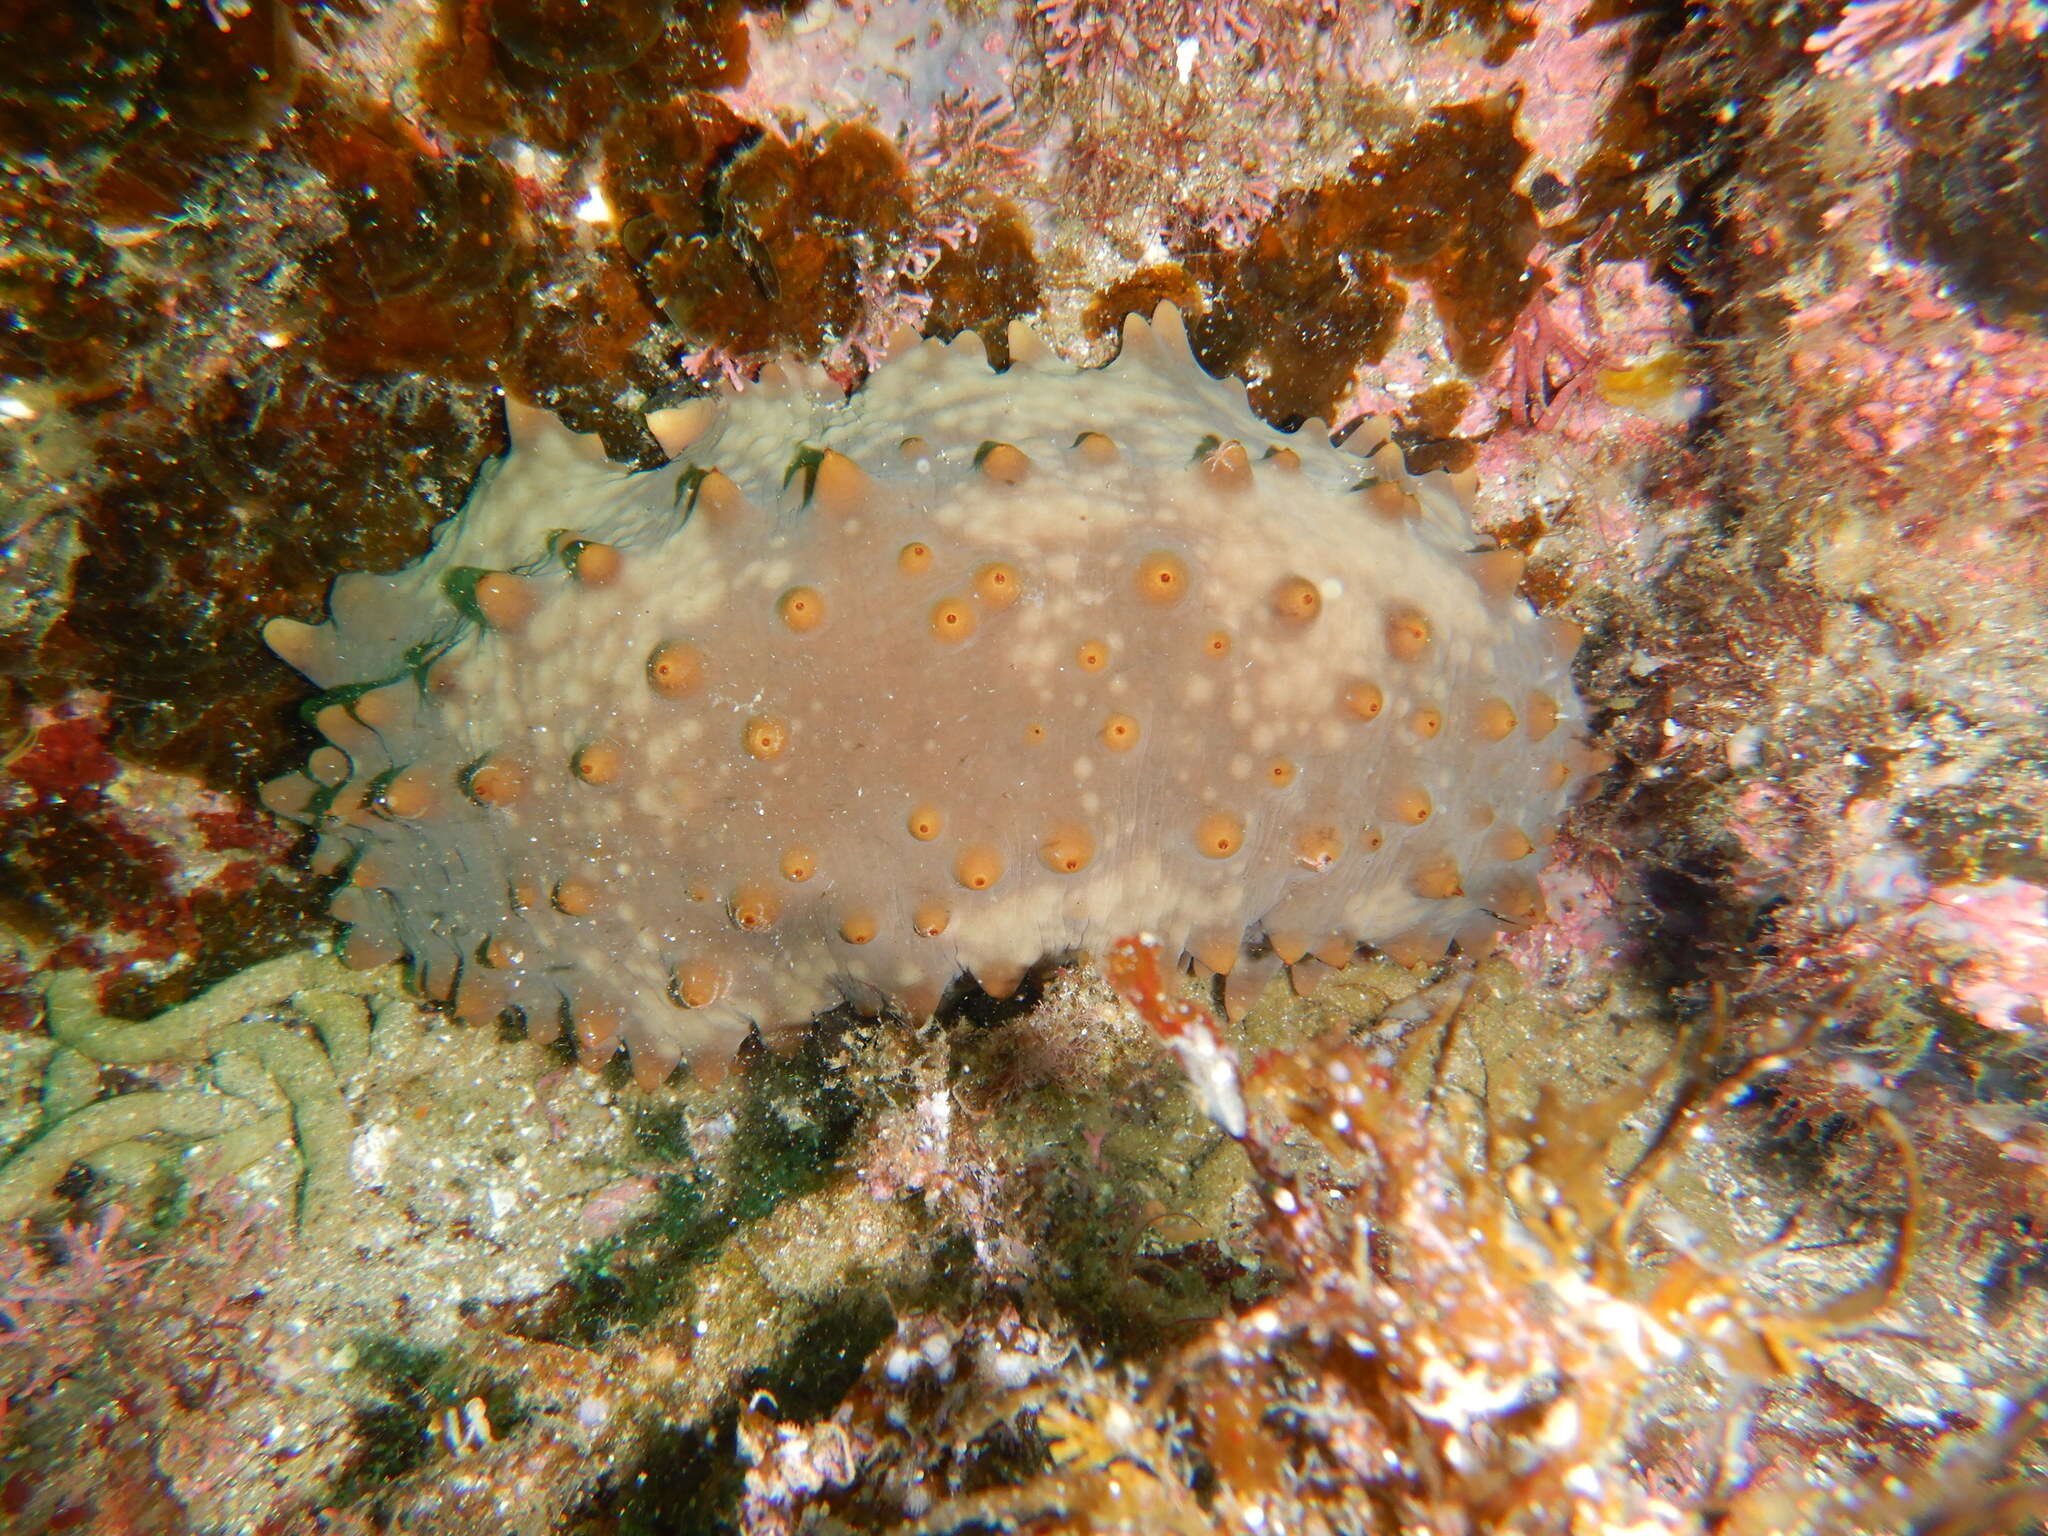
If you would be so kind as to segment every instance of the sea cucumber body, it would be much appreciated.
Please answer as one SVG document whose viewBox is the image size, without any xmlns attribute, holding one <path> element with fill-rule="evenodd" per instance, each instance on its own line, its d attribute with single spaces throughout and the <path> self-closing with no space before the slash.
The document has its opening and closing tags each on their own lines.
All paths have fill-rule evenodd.
<svg viewBox="0 0 2048 1536">
<path fill-rule="evenodd" d="M 1094 950 L 1143 928 L 1217 972 L 1348 956 L 1361 943 L 1428 950 L 1537 915 L 1533 867 L 1584 767 L 1567 645 L 1499 578 L 1448 476 L 1409 477 L 1390 446 L 1368 456 L 1269 428 L 1190 358 L 1177 316 L 1129 326 L 1123 356 L 1100 371 L 1059 365 L 1018 332 L 1023 361 L 992 373 L 976 343 L 911 345 L 847 400 L 814 379 L 782 374 L 667 425 L 681 452 L 663 469 L 628 474 L 537 413 L 518 412 L 514 444 L 420 564 L 394 575 L 340 578 L 327 626 L 273 625 L 271 643 L 326 690 L 315 717 L 334 745 L 269 791 L 278 810 L 317 826 L 358 959 L 412 953 L 425 989 L 482 1018 L 516 1006 L 543 1036 L 568 1026 L 593 1060 L 626 1043 L 643 1071 L 727 1055 L 750 1028 L 791 1027 L 839 999 L 927 1008 L 963 970 L 1001 992 L 1042 955 Z"/>
</svg>

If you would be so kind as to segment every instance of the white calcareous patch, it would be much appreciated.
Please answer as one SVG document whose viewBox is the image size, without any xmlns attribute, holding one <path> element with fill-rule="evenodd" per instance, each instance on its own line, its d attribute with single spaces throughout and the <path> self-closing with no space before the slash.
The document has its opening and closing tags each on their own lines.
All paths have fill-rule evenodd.
<svg viewBox="0 0 2048 1536">
<path fill-rule="evenodd" d="M 1119 361 L 1098 371 L 1060 365 L 1034 343 L 996 374 L 976 341 L 906 343 L 852 398 L 800 368 L 655 424 L 671 463 L 632 474 L 540 412 L 511 405 L 514 445 L 415 567 L 336 581 L 327 625 L 272 624 L 270 643 L 324 689 L 314 716 L 330 743 L 265 795 L 276 811 L 316 827 L 355 961 L 412 956 L 422 988 L 476 1019 L 516 1007 L 543 1038 L 568 1028 L 588 1061 L 628 1046 L 642 1075 L 725 1058 L 751 1028 L 788 1029 L 838 1000 L 928 1009 L 962 971 L 1000 994 L 1037 960 L 1149 929 L 1228 980 L 1234 1008 L 1283 961 L 1304 978 L 1371 943 L 1409 960 L 1541 918 L 1533 867 L 1590 760 L 1568 671 L 1570 640 L 1503 585 L 1451 477 L 1409 474 L 1375 431 L 1370 456 L 1331 447 L 1320 424 L 1281 434 L 1249 413 L 1242 385 L 1203 374 L 1171 309 L 1127 325 Z"/>
</svg>

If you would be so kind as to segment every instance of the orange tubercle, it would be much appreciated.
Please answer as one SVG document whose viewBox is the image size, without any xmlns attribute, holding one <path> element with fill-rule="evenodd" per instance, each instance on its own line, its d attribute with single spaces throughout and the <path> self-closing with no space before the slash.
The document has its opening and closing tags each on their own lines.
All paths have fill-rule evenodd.
<svg viewBox="0 0 2048 1536">
<path fill-rule="evenodd" d="M 702 513 L 713 527 L 730 529 L 749 508 L 745 495 L 730 477 L 714 468 L 697 477 L 690 504 L 692 514 Z"/>
<path fill-rule="evenodd" d="M 1434 809 L 1432 800 L 1428 793 L 1418 786 L 1394 792 L 1387 809 L 1391 818 L 1409 825 L 1422 825 L 1430 819 Z"/>
<path fill-rule="evenodd" d="M 1484 906 L 1503 920 L 1524 927 L 1542 921 L 1545 916 L 1545 903 L 1540 886 L 1532 879 L 1519 875 L 1508 875 L 1499 880 L 1488 894 Z"/>
<path fill-rule="evenodd" d="M 524 794 L 528 780 L 526 770 L 518 761 L 500 754 L 490 754 L 471 765 L 462 776 L 462 787 L 469 798 L 482 805 L 500 807 L 514 803 Z"/>
<path fill-rule="evenodd" d="M 415 820 L 429 815 L 436 807 L 438 797 L 422 770 L 407 769 L 393 776 L 384 786 L 380 797 L 382 809 L 389 815 L 404 820 Z"/>
<path fill-rule="evenodd" d="M 823 624 L 826 612 L 825 599 L 815 587 L 798 586 L 787 589 L 777 601 L 778 616 L 788 629 L 796 633 L 808 633 L 814 631 Z"/>
<path fill-rule="evenodd" d="M 1021 484 L 1029 475 L 1032 462 L 1023 451 L 1008 443 L 990 442 L 984 444 L 977 456 L 977 465 L 983 475 L 995 483 L 1007 485 Z"/>
<path fill-rule="evenodd" d="M 728 914 L 733 926 L 748 932 L 762 932 L 773 926 L 781 911 L 780 897 L 770 889 L 755 884 L 737 888 L 728 905 Z"/>
<path fill-rule="evenodd" d="M 538 604 L 532 585 L 524 578 L 504 572 L 493 572 L 478 579 L 472 592 L 476 608 L 490 628 L 500 632 L 520 629 L 532 615 Z"/>
<path fill-rule="evenodd" d="M 1343 854 L 1343 841 L 1332 827 L 1314 827 L 1305 830 L 1295 838 L 1294 846 L 1295 862 L 1302 867 L 1318 873 L 1327 872 Z"/>
<path fill-rule="evenodd" d="M 1515 711 L 1507 701 L 1496 696 L 1489 696 L 1480 700 L 1474 708 L 1473 717 L 1474 729 L 1481 739 L 1491 742 L 1503 740 L 1514 731 L 1518 723 Z"/>
<path fill-rule="evenodd" d="M 1202 458 L 1201 467 L 1204 475 L 1210 484 L 1220 490 L 1235 491 L 1248 487 L 1252 481 L 1252 469 L 1248 453 L 1241 442 L 1233 440 L 1223 443 Z"/>
<path fill-rule="evenodd" d="M 1292 575 L 1281 580 L 1273 590 L 1270 601 L 1272 610 L 1276 617 L 1288 623 L 1305 625 L 1311 623 L 1319 616 L 1322 605 L 1322 596 L 1316 584 L 1304 576 Z"/>
<path fill-rule="evenodd" d="M 970 890 L 983 891 L 992 888 L 1001 878 L 1004 871 L 1004 863 L 999 852 L 988 844 L 975 844 L 962 850 L 955 862 L 954 873 L 957 883 Z"/>
<path fill-rule="evenodd" d="M 703 679 L 704 657 L 700 647 L 685 641 L 667 641 L 657 646 L 649 656 L 647 664 L 648 681 L 654 691 L 668 697 L 682 697 L 694 691 Z"/>
<path fill-rule="evenodd" d="M 1535 851 L 1535 844 L 1519 827 L 1503 826 L 1494 831 L 1489 840 L 1489 850 L 1493 856 L 1505 862 L 1515 862 L 1527 857 Z"/>
<path fill-rule="evenodd" d="M 1021 581 L 1016 568 L 1006 562 L 990 562 L 977 569 L 974 578 L 974 587 L 977 595 L 986 606 L 997 610 L 1008 608 L 1016 601 L 1021 591 Z"/>
<path fill-rule="evenodd" d="M 929 628 L 934 637 L 945 643 L 959 643 L 973 634 L 977 622 L 974 610 L 964 599 L 956 596 L 940 599 L 929 612 Z"/>
<path fill-rule="evenodd" d="M 1055 830 L 1040 847 L 1041 860 L 1049 870 L 1059 874 L 1075 874 L 1086 868 L 1094 857 L 1094 839 L 1086 829 L 1076 826 L 1068 826 Z"/>
<path fill-rule="evenodd" d="M 1506 599 L 1516 592 L 1527 565 L 1527 557 L 1518 551 L 1501 549 L 1481 552 L 1471 557 L 1474 579 L 1487 596 L 1497 601 Z"/>
<path fill-rule="evenodd" d="M 393 685 L 374 689 L 357 697 L 352 706 L 355 717 L 362 724 L 379 732 L 391 729 L 403 719 L 411 690 L 406 685 Z"/>
<path fill-rule="evenodd" d="M 1461 874 L 1455 861 L 1446 855 L 1427 860 L 1415 870 L 1410 882 L 1411 888 L 1418 896 L 1433 900 L 1450 899 L 1464 894 Z"/>
<path fill-rule="evenodd" d="M 813 468 L 810 486 L 810 506 L 826 516 L 848 516 L 866 506 L 873 490 L 873 481 L 850 458 L 837 450 L 828 449 L 819 455 Z"/>
<path fill-rule="evenodd" d="M 574 755 L 572 762 L 573 771 L 582 782 L 594 786 L 604 786 L 616 781 L 624 770 L 624 756 L 619 746 L 607 739 L 584 744 Z"/>
<path fill-rule="evenodd" d="M 1376 719 L 1383 711 L 1385 703 L 1385 693 L 1375 684 L 1368 681 L 1359 680 L 1347 684 L 1342 695 L 1343 706 L 1348 713 L 1360 720 L 1368 721 Z"/>
<path fill-rule="evenodd" d="M 1398 608 L 1389 613 L 1386 622 L 1386 644 L 1389 655 L 1399 661 L 1412 662 L 1420 659 L 1427 650 L 1432 638 L 1432 631 L 1427 618 L 1414 608 Z"/>
<path fill-rule="evenodd" d="M 722 968 L 706 962 L 691 962 L 674 967 L 671 980 L 671 993 L 684 1007 L 702 1008 L 717 1000 L 724 988 L 724 974 Z"/>
<path fill-rule="evenodd" d="M 580 584 L 589 587 L 603 587 L 615 581 L 623 569 L 623 557 L 615 546 L 585 540 L 577 540 L 568 545 L 563 552 L 566 565 Z"/>
<path fill-rule="evenodd" d="M 593 881 L 576 877 L 568 877 L 557 882 L 552 893 L 553 906 L 567 916 L 578 917 L 590 915 L 599 907 L 601 900 L 598 888 Z"/>
<path fill-rule="evenodd" d="M 788 746 L 790 733 L 788 724 L 779 718 L 770 716 L 754 716 L 747 721 L 743 734 L 743 741 L 746 752 L 756 760 L 767 761 L 780 757 Z"/>
<path fill-rule="evenodd" d="M 1147 602 L 1162 606 L 1172 605 L 1186 595 L 1188 588 L 1188 571 L 1184 561 L 1169 551 L 1155 551 L 1141 560 L 1135 575 L 1135 586 L 1139 596 Z"/>
<path fill-rule="evenodd" d="M 1245 830 L 1242 818 L 1228 812 L 1216 811 L 1204 815 L 1197 824 L 1195 835 L 1196 849 L 1205 857 L 1221 860 L 1234 856 L 1243 846 Z"/>
<path fill-rule="evenodd" d="M 1113 440 L 1100 432 L 1088 431 L 1079 435 L 1073 445 L 1075 450 L 1085 462 L 1100 467 L 1113 463 L 1120 457 L 1120 452 Z"/>
</svg>

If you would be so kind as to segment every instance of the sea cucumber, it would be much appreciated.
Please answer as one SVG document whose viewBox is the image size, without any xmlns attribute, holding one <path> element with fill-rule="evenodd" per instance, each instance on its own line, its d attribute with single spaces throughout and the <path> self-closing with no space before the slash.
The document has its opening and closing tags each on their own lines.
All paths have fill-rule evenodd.
<svg viewBox="0 0 2048 1536">
<path fill-rule="evenodd" d="M 312 716 L 330 744 L 265 792 L 273 810 L 318 829 L 317 865 L 344 877 L 332 905 L 359 965 L 411 955 L 424 991 L 478 1020 L 516 1008 L 543 1038 L 568 1028 L 587 1062 L 630 1046 L 636 1075 L 656 1081 L 682 1059 L 716 1068 L 754 1027 L 773 1037 L 838 1001 L 929 1010 L 963 971 L 1000 996 L 1041 956 L 1090 951 L 1141 928 L 1227 982 L 1235 1006 L 1279 965 L 1343 964 L 1365 943 L 1413 960 L 1541 916 L 1534 866 L 1591 760 L 1568 667 L 1576 636 L 1519 597 L 1520 558 L 1473 533 L 1469 479 L 1409 472 L 1381 422 L 1333 447 L 1321 422 L 1281 433 L 1249 412 L 1242 383 L 1212 379 L 1193 359 L 1177 313 L 1129 320 L 1114 364 L 1077 370 L 1016 325 L 1008 370 L 991 371 L 980 342 L 907 339 L 851 398 L 813 370 L 771 365 L 758 384 L 649 418 L 671 462 L 633 474 L 535 408 L 508 403 L 515 443 L 414 567 L 336 580 L 327 625 L 272 621 L 269 644 L 322 688 Z"/>
</svg>

